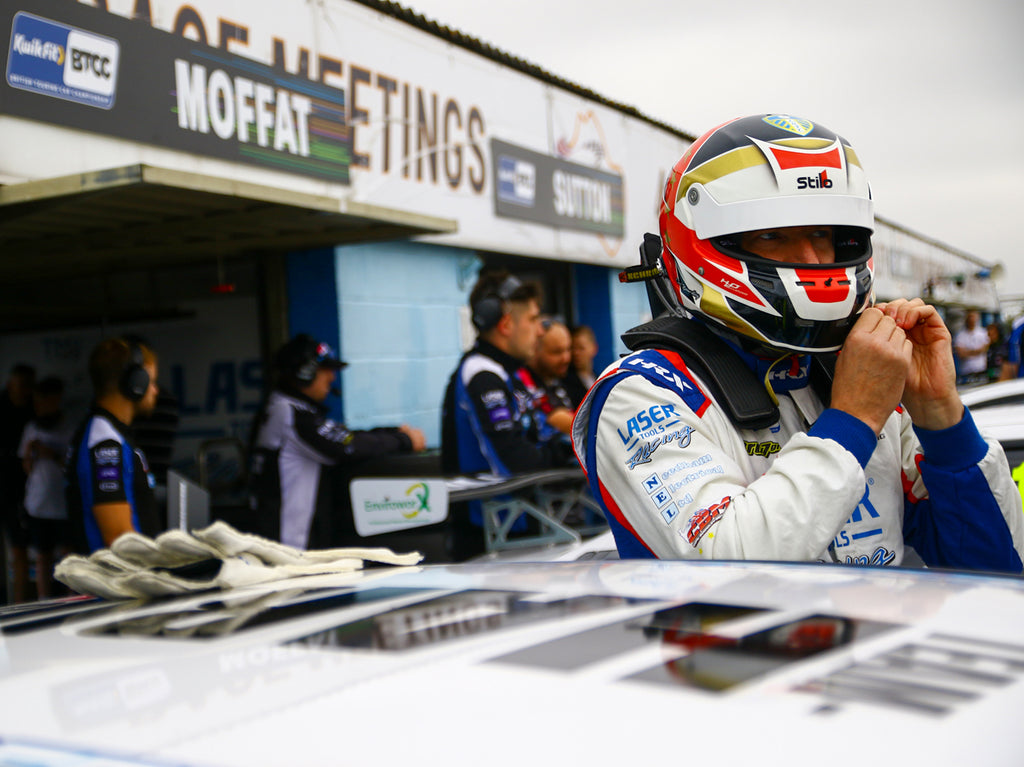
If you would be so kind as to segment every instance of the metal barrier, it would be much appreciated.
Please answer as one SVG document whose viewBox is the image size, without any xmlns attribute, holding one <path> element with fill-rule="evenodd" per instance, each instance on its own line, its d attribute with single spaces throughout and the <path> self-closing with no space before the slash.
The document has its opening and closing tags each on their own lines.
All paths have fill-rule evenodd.
<svg viewBox="0 0 1024 767">
<path fill-rule="evenodd" d="M 362 505 L 353 494 L 368 480 L 388 481 L 382 497 L 401 512 L 403 519 L 399 526 L 381 528 L 400 533 L 415 534 L 418 527 L 436 526 L 447 519 L 447 508 L 440 514 L 417 514 L 417 502 L 405 510 L 411 499 L 423 500 L 428 487 L 444 484 L 437 495 L 444 506 L 466 501 L 481 501 L 486 552 L 562 543 L 577 543 L 608 528 L 603 510 L 591 495 L 583 473 L 578 467 L 554 469 L 505 477 L 487 474 L 446 477 L 430 474 L 440 468 L 435 456 L 392 456 L 366 464 L 342 467 L 347 503 L 336 511 L 352 517 L 349 526 L 359 527 L 357 516 Z M 211 507 L 238 507 L 248 513 L 244 497 L 247 475 L 244 444 L 238 438 L 229 437 L 203 441 L 197 453 L 199 485 L 209 492 Z M 536 534 L 514 535 L 514 526 L 523 516 L 536 521 Z M 365 530 L 352 530 L 362 537 L 372 536 Z M 225 510 L 221 508 L 217 512 L 218 518 Z"/>
<path fill-rule="evenodd" d="M 502 477 L 491 474 L 446 478 L 450 502 L 477 500 L 481 501 L 487 552 L 559 543 L 577 543 L 587 536 L 602 531 L 608 524 L 593 524 L 592 519 L 604 520 L 603 510 L 591 495 L 582 471 L 576 467 Z M 538 523 L 538 533 L 528 536 L 512 536 L 513 525 L 525 515 Z M 575 528 L 567 523 L 568 517 L 575 512 L 583 514 L 584 524 Z"/>
</svg>

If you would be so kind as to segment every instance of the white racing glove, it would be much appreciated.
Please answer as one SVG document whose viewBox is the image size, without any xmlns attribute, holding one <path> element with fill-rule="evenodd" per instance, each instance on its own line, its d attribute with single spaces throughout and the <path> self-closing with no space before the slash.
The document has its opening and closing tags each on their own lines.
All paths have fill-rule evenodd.
<svg viewBox="0 0 1024 767">
<path fill-rule="evenodd" d="M 301 576 L 351 572 L 361 569 L 365 561 L 402 566 L 416 565 L 424 557 L 419 553 L 396 554 L 385 548 L 350 548 L 304 551 L 254 535 L 239 532 L 221 520 L 191 534 L 171 529 L 154 539 L 132 532 L 121 535 L 110 548 L 95 551 L 88 557 L 70 554 L 57 565 L 55 578 L 77 592 L 109 599 L 143 598 L 181 594 L 213 589 L 228 589 Z"/>
<path fill-rule="evenodd" d="M 240 532 L 220 520 L 208 527 L 192 532 L 196 539 L 220 551 L 225 556 L 247 553 L 254 554 L 267 564 L 296 565 L 330 562 L 347 558 L 397 565 L 415 565 L 424 558 L 417 552 L 405 554 L 396 554 L 385 548 L 347 548 L 304 551 L 260 536 Z"/>
</svg>

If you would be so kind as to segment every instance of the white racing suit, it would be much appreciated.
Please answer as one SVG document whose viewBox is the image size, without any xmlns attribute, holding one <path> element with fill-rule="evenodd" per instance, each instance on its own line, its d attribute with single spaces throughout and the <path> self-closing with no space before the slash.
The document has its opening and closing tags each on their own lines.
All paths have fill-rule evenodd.
<svg viewBox="0 0 1024 767">
<path fill-rule="evenodd" d="M 928 566 L 1021 573 L 1024 550 L 1024 514 L 1001 447 L 982 438 L 967 411 L 959 424 L 942 431 L 915 430 L 902 408 L 893 413 L 877 438 L 868 425 L 841 411 L 825 408 L 808 383 L 809 357 L 794 357 L 770 381 L 779 401 L 779 421 L 765 429 L 737 429 L 698 378 L 674 351 L 646 349 L 627 355 L 605 371 L 579 408 L 573 426 L 574 445 L 595 497 L 603 504 L 622 557 L 811 561 L 900 566 L 911 546 Z M 743 356 L 749 367 L 756 367 L 756 358 Z"/>
</svg>

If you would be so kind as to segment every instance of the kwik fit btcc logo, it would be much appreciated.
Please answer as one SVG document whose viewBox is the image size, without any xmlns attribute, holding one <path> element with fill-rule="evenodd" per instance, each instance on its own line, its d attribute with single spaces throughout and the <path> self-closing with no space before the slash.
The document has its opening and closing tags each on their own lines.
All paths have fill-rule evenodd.
<svg viewBox="0 0 1024 767">
<path fill-rule="evenodd" d="M 23 12 L 19 12 L 14 16 L 6 76 L 8 84 L 16 88 L 104 109 L 110 109 L 115 102 L 120 47 L 118 41 Z"/>
</svg>

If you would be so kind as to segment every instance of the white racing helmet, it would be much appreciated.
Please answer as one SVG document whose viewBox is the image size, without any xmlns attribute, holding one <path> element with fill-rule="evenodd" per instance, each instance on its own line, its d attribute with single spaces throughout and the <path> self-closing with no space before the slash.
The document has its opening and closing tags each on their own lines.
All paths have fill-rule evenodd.
<svg viewBox="0 0 1024 767">
<path fill-rule="evenodd" d="M 842 138 L 822 126 L 791 116 L 769 114 L 739 118 L 700 136 L 675 165 L 666 185 L 659 223 L 662 242 L 662 266 L 671 285 L 671 297 L 679 306 L 710 321 L 712 327 L 733 333 L 745 346 L 769 351 L 820 352 L 839 350 L 850 328 L 872 299 L 873 273 L 870 236 L 873 229 L 873 207 L 868 183 L 854 149 Z M 791 264 L 770 260 L 740 249 L 740 233 L 785 226 L 832 226 L 835 252 L 835 264 Z"/>
</svg>

